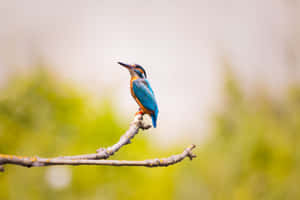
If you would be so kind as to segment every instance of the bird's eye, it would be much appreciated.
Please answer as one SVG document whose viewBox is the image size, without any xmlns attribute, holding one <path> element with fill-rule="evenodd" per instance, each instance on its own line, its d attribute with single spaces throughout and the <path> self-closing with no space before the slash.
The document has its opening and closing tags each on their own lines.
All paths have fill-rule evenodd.
<svg viewBox="0 0 300 200">
<path fill-rule="evenodd" d="M 142 74 L 140 70 L 134 70 L 136 73 L 140 78 L 144 78 L 143 72 Z"/>
</svg>

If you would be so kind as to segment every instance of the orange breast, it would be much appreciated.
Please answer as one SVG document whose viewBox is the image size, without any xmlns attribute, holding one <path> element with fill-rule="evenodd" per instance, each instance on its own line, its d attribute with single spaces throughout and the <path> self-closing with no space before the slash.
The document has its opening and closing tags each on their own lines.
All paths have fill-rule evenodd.
<svg viewBox="0 0 300 200">
<path fill-rule="evenodd" d="M 131 94 L 132 96 L 135 100 L 143 112 L 147 114 L 151 114 L 154 113 L 150 110 L 149 110 L 142 105 L 142 104 L 135 95 L 134 91 L 133 90 L 133 81 L 139 78 L 135 77 L 132 77 L 134 78 L 131 78 L 130 85 Z"/>
</svg>

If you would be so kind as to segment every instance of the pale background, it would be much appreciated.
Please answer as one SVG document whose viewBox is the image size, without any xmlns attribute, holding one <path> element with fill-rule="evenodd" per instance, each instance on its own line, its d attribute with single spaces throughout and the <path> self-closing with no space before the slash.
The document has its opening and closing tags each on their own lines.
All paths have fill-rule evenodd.
<svg viewBox="0 0 300 200">
<path fill-rule="evenodd" d="M 129 118 L 138 109 L 129 92 L 129 74 L 115 62 L 120 61 L 140 64 L 146 68 L 149 78 L 158 100 L 160 110 L 157 130 L 151 133 L 163 143 L 172 143 L 180 138 L 200 138 L 205 135 L 211 113 L 222 104 L 222 58 L 226 57 L 232 64 L 244 88 L 254 84 L 266 85 L 275 97 L 289 83 L 299 76 L 299 57 L 296 49 L 299 44 L 299 1 L 259 0 L 161 1 L 94 1 L 90 0 L 82 1 L 55 0 L 49 1 L 28 0 L 24 1 L 8 1 L 0 0 L 0 76 L 2 85 L 14 73 L 25 73 L 30 71 L 29 67 L 41 57 L 63 79 L 71 82 L 83 89 L 101 96 L 109 94 L 113 96 L 115 107 L 121 113 L 120 118 Z M 190 131 L 191 135 L 181 135 Z"/>
</svg>

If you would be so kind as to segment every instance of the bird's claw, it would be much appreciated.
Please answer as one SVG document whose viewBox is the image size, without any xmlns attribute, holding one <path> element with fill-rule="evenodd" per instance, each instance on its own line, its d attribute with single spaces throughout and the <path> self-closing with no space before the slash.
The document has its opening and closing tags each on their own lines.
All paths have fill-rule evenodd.
<svg viewBox="0 0 300 200">
<path fill-rule="evenodd" d="M 140 111 L 135 114 L 135 118 L 134 121 L 130 124 L 133 124 L 142 129 L 142 130 L 146 130 L 152 127 L 152 125 L 146 124 L 143 122 L 143 116 L 145 113 L 141 111 Z"/>
<path fill-rule="evenodd" d="M 141 110 L 140 110 L 134 114 L 136 115 L 134 116 L 141 115 L 143 116 L 145 113 Z"/>
</svg>

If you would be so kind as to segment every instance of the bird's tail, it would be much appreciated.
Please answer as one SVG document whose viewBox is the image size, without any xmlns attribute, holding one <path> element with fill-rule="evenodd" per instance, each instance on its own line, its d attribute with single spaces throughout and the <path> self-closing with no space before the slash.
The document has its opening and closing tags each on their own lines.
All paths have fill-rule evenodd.
<svg viewBox="0 0 300 200">
<path fill-rule="evenodd" d="M 151 115 L 153 127 L 156 128 L 157 122 L 158 110 L 154 110 L 156 111 Z"/>
</svg>

